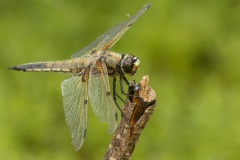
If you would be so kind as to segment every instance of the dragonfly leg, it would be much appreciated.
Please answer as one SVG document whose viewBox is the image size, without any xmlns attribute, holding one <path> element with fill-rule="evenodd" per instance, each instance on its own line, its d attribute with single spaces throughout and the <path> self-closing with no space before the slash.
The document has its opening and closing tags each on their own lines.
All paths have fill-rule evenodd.
<svg viewBox="0 0 240 160">
<path fill-rule="evenodd" d="M 126 121 L 128 121 L 128 120 L 122 111 L 120 107 L 117 102 L 117 97 L 122 101 L 123 101 L 124 104 L 126 102 L 117 94 L 116 89 L 116 77 L 114 77 L 113 80 L 113 97 L 114 101 L 118 108 L 121 113 L 121 116 L 125 118 Z"/>
<path fill-rule="evenodd" d="M 120 77 L 123 78 L 123 79 L 128 86 L 130 85 L 130 83 L 127 79 L 124 74 L 121 74 Z"/>
<path fill-rule="evenodd" d="M 123 95 L 127 95 L 129 94 L 125 93 L 123 83 L 123 77 L 121 75 L 119 81 L 120 79 L 120 86 L 121 92 Z"/>
<path fill-rule="evenodd" d="M 116 77 L 114 77 L 113 80 L 113 92 L 115 102 L 117 99 L 116 97 L 117 97 L 124 103 L 126 102 L 117 94 L 116 89 Z M 122 94 L 126 95 L 128 94 L 124 93 L 124 89 L 123 86 L 122 81 L 120 78 L 120 82 L 121 90 Z"/>
<path fill-rule="evenodd" d="M 126 102 L 116 93 L 116 96 L 124 103 Z"/>
<path fill-rule="evenodd" d="M 123 82 L 123 80 L 127 83 L 128 87 L 131 86 L 135 89 L 132 90 L 137 91 L 138 91 L 140 87 L 139 85 L 135 83 L 135 80 L 131 82 L 128 81 L 124 74 L 121 74 L 120 77 L 120 86 L 122 94 L 126 95 L 130 97 L 134 96 L 130 93 L 125 93 L 124 88 L 122 80 Z"/>
</svg>

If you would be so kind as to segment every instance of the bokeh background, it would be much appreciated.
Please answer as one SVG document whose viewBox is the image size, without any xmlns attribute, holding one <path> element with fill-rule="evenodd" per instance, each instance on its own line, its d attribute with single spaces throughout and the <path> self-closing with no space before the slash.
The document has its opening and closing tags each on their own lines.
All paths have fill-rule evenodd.
<svg viewBox="0 0 240 160">
<path fill-rule="evenodd" d="M 157 105 L 154 112 L 142 134 L 131 159 L 166 160 L 235 160 L 240 158 L 240 52 L 240 1 L 234 0 L 220 0 L 196 1 L 186 0 L 182 1 L 174 0 L 152 0 L 152 6 L 132 27 L 111 50 L 126 53 L 132 53 L 141 59 L 141 67 L 135 78 L 127 77 L 131 79 L 140 80 L 143 75 L 150 75 L 150 85 L 157 93 Z M 116 1 L 104 0 L 100 1 L 94 0 L 89 1 L 79 0 L 27 0 L 23 1 L 15 0 L 0 0 L 0 159 L 16 160 L 21 159 L 27 160 L 74 159 L 102 159 L 112 138 L 106 134 L 106 125 L 98 123 L 97 119 L 89 107 L 88 133 L 82 148 L 78 153 L 74 151 L 64 116 L 60 86 L 62 80 L 70 75 L 58 73 L 25 73 L 8 70 L 8 66 L 37 61 L 68 59 L 72 54 L 94 40 L 98 36 L 116 24 L 127 19 L 127 14 L 133 14 L 144 4 L 148 2 L 144 0 Z"/>
</svg>

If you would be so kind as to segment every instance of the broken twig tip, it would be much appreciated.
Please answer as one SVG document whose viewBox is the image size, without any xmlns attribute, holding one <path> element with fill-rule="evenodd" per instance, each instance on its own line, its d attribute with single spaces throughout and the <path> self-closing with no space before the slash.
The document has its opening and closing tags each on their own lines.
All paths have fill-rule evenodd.
<svg viewBox="0 0 240 160">
<path fill-rule="evenodd" d="M 123 117 L 113 137 L 113 139 L 109 147 L 104 159 L 106 160 L 111 159 L 129 159 L 131 156 L 133 152 L 138 141 L 139 137 L 147 122 L 150 116 L 153 112 L 156 104 L 156 94 L 152 88 L 148 85 L 149 83 L 149 78 L 148 76 L 144 76 L 140 82 L 139 85 L 139 89 L 135 90 L 135 86 L 138 85 L 134 83 L 132 86 L 129 86 L 129 94 L 132 96 L 128 96 L 123 109 L 123 113 L 124 113 L 126 117 L 129 117 L 129 121 L 126 121 Z"/>
</svg>

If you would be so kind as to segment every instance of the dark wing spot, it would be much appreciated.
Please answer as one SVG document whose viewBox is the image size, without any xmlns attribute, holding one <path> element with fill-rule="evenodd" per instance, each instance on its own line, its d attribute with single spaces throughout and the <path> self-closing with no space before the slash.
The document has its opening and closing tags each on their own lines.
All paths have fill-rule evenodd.
<svg viewBox="0 0 240 160">
<path fill-rule="evenodd" d="M 126 27 L 130 27 L 133 23 L 131 23 Z"/>
<path fill-rule="evenodd" d="M 87 137 L 86 136 L 87 129 L 84 130 L 83 138 Z"/>
<path fill-rule="evenodd" d="M 84 104 L 87 104 L 87 99 L 85 99 L 84 102 Z"/>
<path fill-rule="evenodd" d="M 106 95 L 109 96 L 112 94 L 110 92 L 106 92 Z"/>
<path fill-rule="evenodd" d="M 118 115 L 116 111 L 115 115 L 115 119 L 117 122 L 118 118 Z"/>
<path fill-rule="evenodd" d="M 91 53 L 91 55 L 95 54 L 97 50 L 93 50 Z"/>
</svg>

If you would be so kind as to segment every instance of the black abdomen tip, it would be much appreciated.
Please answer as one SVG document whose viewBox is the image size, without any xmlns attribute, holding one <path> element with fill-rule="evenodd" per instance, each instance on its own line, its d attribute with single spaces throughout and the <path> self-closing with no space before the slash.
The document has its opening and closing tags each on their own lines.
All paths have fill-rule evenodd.
<svg viewBox="0 0 240 160">
<path fill-rule="evenodd" d="M 19 66 L 11 66 L 9 67 L 8 68 L 8 69 L 20 71 L 26 71 L 26 68 Z"/>
</svg>

